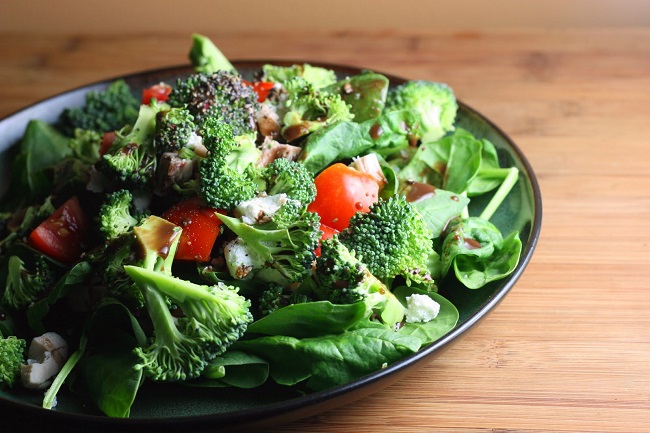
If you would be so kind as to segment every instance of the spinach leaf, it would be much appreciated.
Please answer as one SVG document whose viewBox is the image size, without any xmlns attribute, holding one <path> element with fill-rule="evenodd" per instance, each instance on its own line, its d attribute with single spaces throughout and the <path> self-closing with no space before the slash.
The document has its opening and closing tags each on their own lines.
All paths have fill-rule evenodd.
<svg viewBox="0 0 650 433">
<path fill-rule="evenodd" d="M 452 135 L 442 138 L 441 141 L 450 141 L 450 151 L 444 175 L 443 188 L 460 194 L 464 193 L 468 190 L 469 186 L 477 174 L 482 161 L 482 145 L 481 141 L 477 140 L 468 132 L 462 129 L 459 131 L 455 131 Z"/>
<path fill-rule="evenodd" d="M 419 136 L 418 121 L 416 116 L 412 110 L 398 110 L 383 114 L 375 119 L 368 120 L 360 124 L 363 128 L 365 138 L 373 142 L 372 151 L 384 157 L 393 155 L 410 146 L 414 143 Z"/>
<path fill-rule="evenodd" d="M 363 73 L 346 78 L 324 89 L 325 91 L 340 94 L 342 99 L 350 106 L 350 110 L 354 115 L 354 121 L 358 123 L 371 119 L 377 118 L 382 112 L 384 108 L 389 85 L 389 79 L 381 74 L 369 71 L 364 71 Z"/>
<path fill-rule="evenodd" d="M 285 336 L 270 336 L 236 342 L 234 347 L 238 350 L 257 355 L 267 360 L 271 367 L 270 373 L 273 380 L 282 385 L 294 385 L 306 380 L 306 386 L 313 390 L 321 390 L 344 384 L 377 370 L 419 350 L 422 342 L 416 337 L 399 333 L 387 328 L 371 326 L 358 328 L 338 334 L 312 338 L 301 339 Z"/>
<path fill-rule="evenodd" d="M 12 176 L 10 182 L 12 186 L 12 195 L 20 202 L 13 204 L 17 208 L 24 205 L 40 202 L 49 195 L 52 188 L 52 175 L 51 170 L 58 162 L 72 154 L 72 150 L 69 145 L 69 139 L 52 126 L 40 120 L 31 120 L 27 126 L 22 140 L 19 146 L 19 153 L 14 162 L 12 169 Z"/>
<path fill-rule="evenodd" d="M 415 132 L 415 118 L 412 112 L 407 110 L 401 110 L 388 113 L 361 123 L 343 121 L 332 124 L 311 133 L 305 141 L 299 161 L 312 173 L 317 173 L 334 162 L 355 157 L 371 151 L 384 156 L 394 154 L 409 146 Z"/>
<path fill-rule="evenodd" d="M 361 124 L 350 122 L 338 122 L 320 129 L 311 133 L 306 140 L 300 158 L 300 162 L 311 172 L 316 174 L 332 163 L 339 160 L 356 156 L 368 151 L 372 148 L 373 143 L 364 136 Z"/>
<path fill-rule="evenodd" d="M 88 342 L 86 354 L 79 363 L 80 374 L 87 391 L 99 409 L 107 415 L 113 417 L 128 417 L 138 390 L 144 378 L 142 369 L 137 370 L 133 367 L 139 362 L 132 349 L 146 343 L 146 337 L 137 320 L 124 305 L 114 300 L 107 298 L 97 309 L 84 330 Z"/>
<path fill-rule="evenodd" d="M 458 217 L 470 201 L 467 197 L 448 191 L 441 189 L 435 189 L 433 194 L 417 201 L 413 202 L 413 206 L 422 216 L 429 229 L 433 232 L 433 240 L 438 239 L 451 219 Z"/>
<path fill-rule="evenodd" d="M 486 193 L 496 188 L 500 185 L 507 173 L 507 169 L 500 167 L 496 148 L 489 140 L 481 139 L 482 147 L 482 153 L 481 164 L 476 176 L 467 188 L 467 196 L 472 197 Z"/>
<path fill-rule="evenodd" d="M 487 140 L 478 140 L 468 131 L 458 127 L 454 132 L 432 143 L 423 144 L 417 148 L 409 162 L 399 167 L 402 162 L 398 160 L 392 163 L 398 173 L 398 178 L 402 184 L 427 184 L 465 196 L 471 197 L 483 194 L 496 188 L 499 188 L 485 207 L 480 216 L 485 219 L 489 220 L 508 194 L 518 179 L 518 171 L 516 167 L 500 168 L 496 149 L 492 143 Z M 463 209 L 462 217 L 468 217 L 468 209 Z"/>
<path fill-rule="evenodd" d="M 429 184 L 438 188 L 442 188 L 451 149 L 452 139 L 440 140 L 431 143 L 423 144 L 417 147 L 408 160 L 409 161 L 398 170 L 398 176 L 401 181 L 406 182 L 417 182 Z M 457 134 L 462 131 L 459 127 L 454 133 Z"/>
<path fill-rule="evenodd" d="M 114 353 L 104 352 L 84 357 L 80 363 L 80 370 L 87 390 L 90 394 L 92 399 L 99 409 L 108 416 L 114 417 L 125 418 L 129 416 L 131 407 L 134 401 L 143 378 L 142 370 L 137 370 L 133 368 L 139 358 L 131 351 L 123 350 Z"/>
<path fill-rule="evenodd" d="M 471 289 L 477 289 L 492 281 L 500 279 L 510 274 L 517 265 L 522 247 L 518 232 L 513 232 L 504 240 L 499 229 L 486 220 L 474 217 L 452 221 L 442 244 L 441 260 L 442 264 L 442 274 L 446 275 L 453 265 L 456 277 L 467 287 Z"/>
<path fill-rule="evenodd" d="M 49 311 L 51 306 L 68 295 L 73 289 L 78 287 L 85 282 L 91 271 L 91 265 L 87 262 L 83 261 L 74 265 L 71 269 L 67 271 L 54 287 L 47 297 L 36 302 L 27 309 L 27 317 L 29 326 L 37 333 L 43 333 L 47 330 L 43 322 Z"/>
<path fill-rule="evenodd" d="M 247 389 L 258 387 L 265 383 L 269 375 L 269 364 L 263 359 L 257 356 L 239 351 L 228 351 L 213 360 L 205 369 L 200 379 L 187 383 L 191 386 L 204 387 L 221 387 L 232 386 Z"/>
<path fill-rule="evenodd" d="M 399 172 L 399 178 L 403 181 L 413 181 L 425 183 L 460 194 L 465 192 L 481 166 L 482 156 L 482 142 L 478 140 L 469 132 L 461 128 L 457 128 L 454 132 L 434 142 L 420 145 L 408 163 Z"/>
<path fill-rule="evenodd" d="M 513 232 L 508 237 L 504 239 L 502 244 L 489 260 L 483 260 L 477 256 L 469 255 L 459 255 L 454 262 L 454 270 L 457 277 L 463 284 L 469 288 L 479 288 L 492 281 L 504 278 L 514 270 L 518 263 L 521 254 L 522 244 L 517 232 Z"/>
<path fill-rule="evenodd" d="M 427 183 L 460 194 L 465 193 L 470 197 L 483 194 L 498 187 L 506 176 L 508 169 L 500 168 L 496 149 L 492 143 L 486 139 L 478 140 L 468 131 L 462 128 L 457 128 L 454 132 L 434 142 L 419 146 L 408 163 L 399 170 L 399 178 L 403 181 L 413 181 Z"/>
<path fill-rule="evenodd" d="M 414 287 L 401 286 L 394 289 L 393 292 L 400 301 L 406 305 L 406 298 L 414 294 L 423 294 L 429 296 L 440 305 L 440 310 L 438 315 L 434 320 L 423 323 L 405 323 L 399 330 L 400 333 L 417 337 L 421 340 L 423 346 L 431 343 L 439 339 L 455 327 L 459 318 L 459 313 L 456 307 L 448 300 L 438 293 L 425 291 Z"/>
<path fill-rule="evenodd" d="M 268 315 L 250 324 L 247 329 L 247 334 L 283 335 L 297 338 L 314 337 L 329 334 L 336 334 L 347 330 L 366 316 L 366 305 L 362 302 L 351 304 L 334 304 L 328 301 L 318 301 L 289 305 L 279 309 Z"/>
</svg>

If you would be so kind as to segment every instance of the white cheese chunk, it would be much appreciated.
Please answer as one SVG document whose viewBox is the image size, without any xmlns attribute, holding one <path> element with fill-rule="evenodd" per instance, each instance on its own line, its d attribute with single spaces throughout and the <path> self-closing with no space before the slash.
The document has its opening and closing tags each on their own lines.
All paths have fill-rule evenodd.
<svg viewBox="0 0 650 433">
<path fill-rule="evenodd" d="M 428 296 L 423 294 L 414 294 L 406 298 L 407 306 L 406 305 L 405 318 L 407 323 L 421 323 L 428 322 L 434 319 L 438 316 L 440 309 L 440 305 Z"/>
</svg>

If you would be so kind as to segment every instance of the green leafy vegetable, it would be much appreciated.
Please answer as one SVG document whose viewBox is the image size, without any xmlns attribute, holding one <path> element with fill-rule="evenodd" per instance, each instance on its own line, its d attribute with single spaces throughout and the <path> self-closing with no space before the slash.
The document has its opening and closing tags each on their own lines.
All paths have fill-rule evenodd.
<svg viewBox="0 0 650 433">
<path fill-rule="evenodd" d="M 231 386 L 239 388 L 248 389 L 257 387 L 263 384 L 267 381 L 269 374 L 269 366 L 268 362 L 257 356 L 234 350 L 230 350 L 213 360 L 206 368 L 201 378 L 189 384 L 193 386 L 206 387 L 222 387 Z"/>
<path fill-rule="evenodd" d="M 311 172 L 317 173 L 332 163 L 341 160 L 349 159 L 371 151 L 383 156 L 393 155 L 406 148 L 412 143 L 417 125 L 412 112 L 403 110 L 383 114 L 377 118 L 358 123 L 341 121 L 321 129 L 309 135 L 304 144 L 300 160 Z"/>
<path fill-rule="evenodd" d="M 321 336 L 327 334 L 338 334 L 351 328 L 367 316 L 366 305 L 362 302 L 347 304 L 334 304 L 328 301 L 317 301 L 290 305 L 280 309 L 250 324 L 247 331 L 252 334 L 283 335 L 298 338 Z"/>
<path fill-rule="evenodd" d="M 355 329 L 338 334 L 302 339 L 285 336 L 271 336 L 248 340 L 240 341 L 233 346 L 238 350 L 257 355 L 267 360 L 271 367 L 271 377 L 278 383 L 290 386 L 306 381 L 306 386 L 312 390 L 321 390 L 347 383 L 392 363 L 409 354 L 416 352 L 421 346 L 421 340 L 415 337 L 398 333 L 386 328 L 360 327 Z"/>
<path fill-rule="evenodd" d="M 387 77 L 382 74 L 366 71 L 360 74 L 348 77 L 325 89 L 331 92 L 340 94 L 344 102 L 350 106 L 350 111 L 354 116 L 354 121 L 358 123 L 377 118 L 384 110 L 386 98 L 389 86 L 389 81 Z"/>
<path fill-rule="evenodd" d="M 108 416 L 121 418 L 129 416 L 131 407 L 143 380 L 143 370 L 134 368 L 138 362 L 138 358 L 133 351 L 137 347 L 146 344 L 146 336 L 138 321 L 124 305 L 114 300 L 106 300 L 98 308 L 85 329 L 85 334 L 89 339 L 84 357 L 79 362 L 79 373 L 83 380 L 85 389 L 100 410 Z"/>
<path fill-rule="evenodd" d="M 512 272 L 516 266 L 520 256 L 522 245 L 518 232 L 511 233 L 507 238 L 503 239 L 500 231 L 494 225 L 483 219 L 475 217 L 464 219 L 455 220 L 450 223 L 443 242 L 441 258 L 443 276 L 447 273 L 452 266 L 457 277 L 464 285 L 471 289 L 477 289 L 492 281 L 502 278 Z"/>
<path fill-rule="evenodd" d="M 404 303 L 406 303 L 406 297 L 415 294 L 423 294 L 428 296 L 440 305 L 440 311 L 435 319 L 424 323 L 406 323 L 400 327 L 398 332 L 416 337 L 421 340 L 423 346 L 431 343 L 437 340 L 453 329 L 457 324 L 459 317 L 459 313 L 456 307 L 448 300 L 439 294 L 434 292 L 426 291 L 413 287 L 402 286 L 395 289 L 395 295 Z"/>
<path fill-rule="evenodd" d="M 31 120 L 27 126 L 22 140 L 19 146 L 19 153 L 14 162 L 11 174 L 12 195 L 13 199 L 9 204 L 9 208 L 19 208 L 23 206 L 38 203 L 50 195 L 53 184 L 53 168 L 60 161 L 73 153 L 69 145 L 69 139 L 52 126 L 40 120 Z"/>
</svg>

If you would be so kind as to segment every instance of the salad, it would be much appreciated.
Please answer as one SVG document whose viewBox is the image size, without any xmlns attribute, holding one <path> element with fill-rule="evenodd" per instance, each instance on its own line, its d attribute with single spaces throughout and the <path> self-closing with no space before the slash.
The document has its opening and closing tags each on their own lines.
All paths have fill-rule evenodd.
<svg viewBox="0 0 650 433">
<path fill-rule="evenodd" d="M 308 64 L 264 65 L 253 77 L 243 77 L 208 38 L 194 34 L 190 55 L 194 73 L 137 90 L 117 79 L 104 90 L 88 92 L 84 106 L 65 108 L 54 125 L 32 119 L 16 149 L 9 190 L 0 199 L 0 385 L 44 391 L 43 408 L 55 407 L 57 393 L 73 393 L 88 400 L 109 417 L 128 417 L 139 390 L 146 382 L 172 382 L 190 386 L 255 388 L 270 382 L 310 392 L 341 385 L 378 370 L 422 349 L 454 328 L 460 315 L 454 305 L 437 292 L 452 279 L 473 290 L 512 273 L 523 249 L 517 232 L 503 234 L 489 220 L 519 178 L 517 168 L 501 168 L 495 146 L 456 125 L 458 104 L 449 85 L 416 79 L 397 85 L 373 70 L 340 78 L 333 70 Z M 490 197 L 480 215 L 470 215 L 468 203 L 476 196 Z"/>
</svg>

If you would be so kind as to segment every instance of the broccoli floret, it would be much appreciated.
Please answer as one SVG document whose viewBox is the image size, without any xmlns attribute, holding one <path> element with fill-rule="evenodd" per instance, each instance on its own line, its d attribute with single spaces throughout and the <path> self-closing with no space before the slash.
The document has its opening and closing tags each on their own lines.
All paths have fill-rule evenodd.
<svg viewBox="0 0 650 433">
<path fill-rule="evenodd" d="M 136 245 L 134 231 L 130 230 L 124 234 L 101 244 L 84 255 L 83 259 L 88 262 L 93 270 L 93 278 L 88 284 L 104 290 L 104 295 L 115 298 L 134 311 L 144 308 L 144 300 L 141 292 L 130 277 L 125 273 L 124 265 L 138 265 L 141 261 Z"/>
<path fill-rule="evenodd" d="M 209 118 L 213 117 L 218 118 L 232 126 L 235 136 L 256 132 L 256 120 L 255 115 L 259 107 L 257 95 L 251 87 L 246 85 L 241 77 L 234 73 L 222 70 L 211 74 L 198 73 L 177 80 L 176 84 L 169 97 L 168 102 L 172 107 L 187 108 L 194 117 L 196 122 L 200 127 Z"/>
<path fill-rule="evenodd" d="M 421 80 L 415 80 L 407 82 L 389 90 L 387 96 L 384 112 L 400 110 L 412 110 L 418 115 L 422 142 L 428 142 L 435 141 L 454 129 L 454 122 L 458 108 L 457 100 L 451 88 L 445 84 Z"/>
<path fill-rule="evenodd" d="M 72 150 L 74 158 L 78 159 L 84 163 L 92 165 L 100 159 L 100 153 L 99 153 L 102 142 L 102 133 L 92 130 L 75 129 L 73 138 L 71 139 L 69 144 Z"/>
<path fill-rule="evenodd" d="M 252 320 L 249 301 L 237 293 L 236 288 L 222 284 L 211 286 L 200 285 L 171 276 L 171 267 L 181 232 L 181 228 L 153 215 L 134 230 L 143 255 L 141 266 L 126 265 L 125 270 L 141 290 L 146 302 L 146 309 L 153 323 L 154 336 L 149 347 L 137 347 L 134 352 L 140 360 L 136 368 L 143 369 L 146 375 L 155 381 L 170 381 L 185 380 L 198 377 L 209 362 L 215 357 L 221 354 L 235 341 L 241 337 Z M 175 320 L 169 309 L 170 301 L 182 311 L 182 316 Z"/>
<path fill-rule="evenodd" d="M 282 227 L 278 226 L 273 219 L 263 224 L 249 225 L 239 219 L 219 214 L 217 215 L 231 231 L 235 233 L 249 255 L 258 259 L 253 265 L 256 278 L 266 281 L 284 284 L 300 282 L 308 276 L 312 267 L 315 257 L 315 252 L 321 235 L 320 226 L 320 217 L 314 212 L 304 212 L 290 223 L 285 221 Z M 232 277 L 240 278 L 242 274 L 237 271 L 239 264 L 231 262 L 226 257 Z"/>
<path fill-rule="evenodd" d="M 115 251 L 110 260 L 105 264 L 104 273 L 102 277 L 103 283 L 108 290 L 108 295 L 115 298 L 134 311 L 144 308 L 145 302 L 142 292 L 133 281 L 126 273 L 124 266 L 135 263 L 136 259 L 134 252 L 131 248 L 120 248 Z"/>
<path fill-rule="evenodd" d="M 401 195 L 395 195 L 388 199 L 381 200 L 370 207 L 369 213 L 358 212 L 350 219 L 349 226 L 339 234 L 340 241 L 348 248 L 354 251 L 359 260 L 366 264 L 371 273 L 385 282 L 389 283 L 398 276 L 403 276 L 410 285 L 411 281 L 428 284 L 432 283 L 427 264 L 429 256 L 433 248 L 433 235 L 417 210 Z"/>
<path fill-rule="evenodd" d="M 117 299 L 133 310 L 138 310 L 144 307 L 144 298 L 142 293 L 134 282 L 126 273 L 124 266 L 138 263 L 138 258 L 133 247 L 135 239 L 133 235 L 127 235 L 120 238 L 111 245 L 109 249 L 110 255 L 106 256 L 106 260 L 103 264 L 102 269 L 101 280 L 103 284 L 107 289 L 109 295 Z"/>
<path fill-rule="evenodd" d="M 108 194 L 100 209 L 99 218 L 100 225 L 99 230 L 106 240 L 114 239 L 125 234 L 138 224 L 139 220 L 133 206 L 133 197 L 131 192 L 125 188 Z"/>
<path fill-rule="evenodd" d="M 25 362 L 25 358 L 26 340 L 11 336 L 4 338 L 0 337 L 0 386 L 5 385 L 12 387 L 20 375 L 20 365 Z"/>
<path fill-rule="evenodd" d="M 74 136 L 69 140 L 68 144 L 72 154 L 57 162 L 52 168 L 52 182 L 51 193 L 56 196 L 68 196 L 82 193 L 86 188 L 91 178 L 91 171 L 93 166 L 100 158 L 100 148 L 102 144 L 102 134 L 96 131 L 90 130 L 75 129 Z"/>
<path fill-rule="evenodd" d="M 269 81 L 283 84 L 294 78 L 299 77 L 311 84 L 314 88 L 319 89 L 335 84 L 337 80 L 336 74 L 333 70 L 321 67 L 313 66 L 309 64 L 295 64 L 291 66 L 282 66 L 267 64 L 262 66 L 263 81 Z"/>
<path fill-rule="evenodd" d="M 356 257 L 354 253 L 340 241 L 337 234 L 321 242 L 321 254 L 316 263 L 316 269 L 309 282 L 317 298 L 337 304 L 344 304 L 362 302 L 366 304 L 368 316 L 373 313 L 378 315 L 384 324 L 391 326 L 402 321 L 404 314 L 404 307 L 383 282 L 371 273 L 367 266 Z"/>
<path fill-rule="evenodd" d="M 177 152 L 187 145 L 197 129 L 192 114 L 185 108 L 169 108 L 171 109 L 161 111 L 156 114 L 156 129 L 154 139 L 154 146 L 159 157 L 166 152 Z"/>
<path fill-rule="evenodd" d="M 36 256 L 32 269 L 28 269 L 24 261 L 19 256 L 13 255 L 8 258 L 6 284 L 2 300 L 2 304 L 13 309 L 19 309 L 29 305 L 53 285 L 56 279 L 56 273 L 43 255 Z"/>
<path fill-rule="evenodd" d="M 63 111 L 59 119 L 59 129 L 70 137 L 74 136 L 75 129 L 92 130 L 100 132 L 106 132 L 120 129 L 126 125 L 132 124 L 138 116 L 138 110 L 139 102 L 133 95 L 128 84 L 123 80 L 117 80 L 109 85 L 104 91 L 91 91 L 86 94 L 85 105 L 79 108 L 69 108 Z"/>
<path fill-rule="evenodd" d="M 283 307 L 290 305 L 314 301 L 307 295 L 293 290 L 289 290 L 279 284 L 271 283 L 268 287 L 263 290 L 258 299 L 258 311 L 262 317 L 266 316 Z"/>
<path fill-rule="evenodd" d="M 117 133 L 116 138 L 98 165 L 98 169 L 110 179 L 114 179 L 127 186 L 141 186 L 149 182 L 155 172 L 157 164 L 157 156 L 153 144 L 156 122 L 156 116 L 158 112 L 165 109 L 167 105 L 155 103 L 151 105 L 141 105 L 138 117 L 134 125 L 125 127 Z"/>
<path fill-rule="evenodd" d="M 207 150 L 207 155 L 199 161 L 198 179 L 193 179 L 178 187 L 178 191 L 186 195 L 198 195 L 206 205 L 220 209 L 230 210 L 243 201 L 253 198 L 257 193 L 259 188 L 258 179 L 259 175 L 250 162 L 238 166 L 236 161 L 229 161 L 229 156 L 238 149 L 238 143 L 234 137 L 231 125 L 214 118 L 209 118 L 204 124 L 200 132 L 203 139 L 203 143 Z"/>
<path fill-rule="evenodd" d="M 305 208 L 316 198 L 316 188 L 314 182 L 314 175 L 310 172 L 301 164 L 297 162 L 282 158 L 278 158 L 266 166 L 263 171 L 262 176 L 266 183 L 266 191 L 268 195 L 274 195 L 284 193 L 290 199 L 299 201 Z"/>
<path fill-rule="evenodd" d="M 288 199 L 287 201 L 274 212 L 271 219 L 278 228 L 284 228 L 289 227 L 306 211 L 306 206 L 297 200 Z"/>
<path fill-rule="evenodd" d="M 235 147 L 231 149 L 226 158 L 227 163 L 230 168 L 236 171 L 242 171 L 248 169 L 253 165 L 258 163 L 262 152 L 256 145 L 256 132 L 243 135 L 235 136 L 234 139 L 236 143 Z"/>
<path fill-rule="evenodd" d="M 192 34 L 192 46 L 189 55 L 190 60 L 196 72 L 209 74 L 221 70 L 237 72 L 235 68 L 225 56 L 208 37 L 198 34 Z"/>
<path fill-rule="evenodd" d="M 284 84 L 289 96 L 286 105 L 286 111 L 283 116 L 283 125 L 281 133 L 285 140 L 290 142 L 333 123 L 340 121 L 350 121 L 354 117 L 351 113 L 349 107 L 342 99 L 340 94 L 321 91 L 317 89 L 303 78 L 298 77 L 290 80 Z"/>
</svg>

